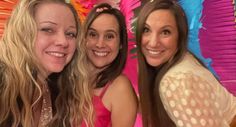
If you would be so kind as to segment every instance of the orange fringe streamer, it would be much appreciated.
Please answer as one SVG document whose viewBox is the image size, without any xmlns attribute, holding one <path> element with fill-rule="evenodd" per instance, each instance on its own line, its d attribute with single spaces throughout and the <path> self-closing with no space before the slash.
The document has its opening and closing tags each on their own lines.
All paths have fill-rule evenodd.
<svg viewBox="0 0 236 127">
<path fill-rule="evenodd" d="M 1 0 L 0 3 L 0 38 L 1 38 L 3 33 L 4 27 L 4 26 L 6 23 L 6 22 L 10 16 L 12 11 L 14 7 L 18 1 L 19 0 Z"/>
</svg>

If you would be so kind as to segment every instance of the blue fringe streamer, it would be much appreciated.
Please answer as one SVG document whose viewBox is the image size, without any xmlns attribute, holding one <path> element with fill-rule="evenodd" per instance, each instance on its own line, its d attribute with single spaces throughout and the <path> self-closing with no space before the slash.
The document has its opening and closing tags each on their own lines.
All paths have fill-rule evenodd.
<svg viewBox="0 0 236 127">
<path fill-rule="evenodd" d="M 202 26 L 202 24 L 200 21 L 201 15 L 202 17 L 202 12 L 203 6 L 202 4 L 204 0 L 178 0 L 179 4 L 181 5 L 185 12 L 187 16 L 189 28 L 189 35 L 188 40 L 189 38 L 188 46 L 189 50 L 197 56 L 206 66 L 215 76 L 216 74 L 214 70 L 211 66 L 212 59 L 208 58 L 207 59 L 203 57 L 201 51 L 199 43 L 199 39 L 198 34 L 199 36 L 199 30 Z"/>
</svg>

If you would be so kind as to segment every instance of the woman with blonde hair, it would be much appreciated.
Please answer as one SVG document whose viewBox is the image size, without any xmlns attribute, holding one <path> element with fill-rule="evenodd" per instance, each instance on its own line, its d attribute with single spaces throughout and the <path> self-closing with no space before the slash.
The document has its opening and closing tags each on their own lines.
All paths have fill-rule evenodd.
<svg viewBox="0 0 236 127">
<path fill-rule="evenodd" d="M 84 63 L 85 53 L 83 46 L 80 46 L 80 31 L 81 26 L 76 12 L 72 6 L 63 0 L 20 0 L 5 27 L 4 33 L 0 43 L 0 127 L 17 127 L 21 126 L 26 127 L 42 127 L 46 126 L 59 127 L 70 127 L 73 120 L 80 121 L 85 118 L 89 123 L 92 123 L 92 104 L 87 81 L 87 73 L 86 64 Z"/>
</svg>

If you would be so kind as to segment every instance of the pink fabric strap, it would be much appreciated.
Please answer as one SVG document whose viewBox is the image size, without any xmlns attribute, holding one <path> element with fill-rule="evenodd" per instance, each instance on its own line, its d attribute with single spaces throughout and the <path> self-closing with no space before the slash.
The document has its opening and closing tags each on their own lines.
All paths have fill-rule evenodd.
<svg viewBox="0 0 236 127">
<path fill-rule="evenodd" d="M 102 99 L 105 93 L 110 85 L 110 83 L 107 83 L 104 87 L 100 95 L 99 96 L 100 99 Z"/>
</svg>

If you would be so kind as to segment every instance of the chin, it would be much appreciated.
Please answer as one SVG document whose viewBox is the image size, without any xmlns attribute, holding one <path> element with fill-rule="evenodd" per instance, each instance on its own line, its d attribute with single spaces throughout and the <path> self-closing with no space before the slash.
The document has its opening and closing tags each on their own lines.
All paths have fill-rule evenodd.
<svg viewBox="0 0 236 127">
<path fill-rule="evenodd" d="M 147 61 L 148 64 L 153 67 L 157 67 L 161 65 L 161 63 L 159 62 L 151 61 Z"/>
<path fill-rule="evenodd" d="M 52 68 L 51 67 L 50 72 L 54 73 L 58 73 L 62 71 L 63 71 L 64 67 L 58 67 L 56 68 Z"/>
<path fill-rule="evenodd" d="M 95 68 L 99 69 L 103 69 L 107 67 L 107 65 L 101 64 L 94 64 Z"/>
</svg>

